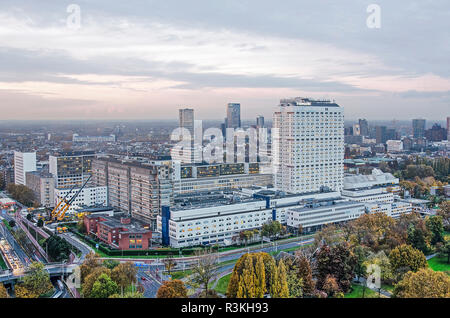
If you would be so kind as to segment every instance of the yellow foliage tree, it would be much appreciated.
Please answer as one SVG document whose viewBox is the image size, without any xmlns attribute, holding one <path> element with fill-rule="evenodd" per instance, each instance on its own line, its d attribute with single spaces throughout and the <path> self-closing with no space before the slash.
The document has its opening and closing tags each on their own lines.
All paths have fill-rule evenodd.
<svg viewBox="0 0 450 318">
<path fill-rule="evenodd" d="M 450 298 L 450 279 L 448 275 L 442 272 L 436 272 L 428 268 L 423 268 L 416 272 L 407 272 L 404 277 L 396 286 L 394 292 L 394 297 L 405 298 Z"/>
</svg>

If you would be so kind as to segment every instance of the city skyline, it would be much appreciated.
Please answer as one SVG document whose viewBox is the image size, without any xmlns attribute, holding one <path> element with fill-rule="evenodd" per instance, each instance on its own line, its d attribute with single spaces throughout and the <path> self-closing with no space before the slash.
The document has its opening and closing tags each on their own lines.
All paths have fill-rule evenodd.
<svg viewBox="0 0 450 318">
<path fill-rule="evenodd" d="M 192 6 L 182 2 L 113 4 L 102 2 L 77 1 L 80 14 L 79 28 L 68 28 L 73 21 L 74 8 L 68 8 L 66 3 L 55 4 L 50 2 L 29 3 L 6 0 L 0 4 L 0 16 L 4 22 L 0 30 L 0 107 L 3 119 L 154 119 L 171 118 L 183 104 L 195 108 L 199 118 L 216 119 L 225 117 L 224 105 L 234 101 L 241 103 L 243 120 L 259 113 L 269 119 L 280 98 L 300 96 L 334 100 L 345 108 L 346 118 L 415 118 L 440 119 L 449 106 L 450 74 L 446 67 L 449 60 L 448 30 L 450 26 L 445 14 L 449 8 L 448 2 L 438 0 L 429 5 L 418 1 L 378 1 L 381 11 L 381 27 L 372 29 L 366 25 L 368 3 L 345 4 L 322 1 L 315 3 L 288 1 L 282 6 L 275 7 L 268 1 L 249 1 L 243 4 L 232 1 L 226 4 L 198 1 Z M 301 13 L 302 19 L 295 18 Z"/>
</svg>

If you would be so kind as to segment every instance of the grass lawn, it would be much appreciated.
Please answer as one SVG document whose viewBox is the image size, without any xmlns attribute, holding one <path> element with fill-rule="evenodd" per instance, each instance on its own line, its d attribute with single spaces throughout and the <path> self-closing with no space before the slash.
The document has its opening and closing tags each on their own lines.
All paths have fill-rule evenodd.
<svg viewBox="0 0 450 318">
<path fill-rule="evenodd" d="M 436 256 L 428 260 L 428 264 L 431 269 L 435 271 L 450 271 L 450 264 L 448 263 L 447 262 L 447 258 L 445 257 L 440 257 Z"/>
<path fill-rule="evenodd" d="M 395 287 L 391 285 L 383 284 L 381 286 L 382 289 L 391 293 L 393 293 Z"/>
<path fill-rule="evenodd" d="M 3 270 L 7 270 L 8 268 L 4 260 L 2 255 L 0 255 L 0 269 Z"/>
<path fill-rule="evenodd" d="M 178 279 L 178 280 L 186 277 L 192 274 L 192 270 L 187 270 L 185 271 L 179 271 L 173 272 L 172 271 L 171 276 L 173 280 Z"/>
<path fill-rule="evenodd" d="M 221 277 L 218 282 L 215 289 L 217 293 L 224 294 L 225 296 L 227 289 L 231 276 L 231 274 L 228 274 L 228 275 Z"/>
<path fill-rule="evenodd" d="M 357 284 L 353 284 L 352 286 L 352 290 L 351 292 L 344 295 L 344 298 L 363 298 L 363 286 Z M 378 293 L 377 293 L 373 291 L 366 287 L 364 299 L 365 298 L 378 298 Z"/>
</svg>

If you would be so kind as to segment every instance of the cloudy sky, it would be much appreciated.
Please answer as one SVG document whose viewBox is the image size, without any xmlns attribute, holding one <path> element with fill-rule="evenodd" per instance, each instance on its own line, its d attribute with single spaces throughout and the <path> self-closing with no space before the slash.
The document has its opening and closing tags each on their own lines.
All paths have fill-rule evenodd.
<svg viewBox="0 0 450 318">
<path fill-rule="evenodd" d="M 187 0 L 129 1 L 92 0 L 50 1 L 0 0 L 0 119 L 177 119 L 177 108 L 194 107 L 197 119 L 222 119 L 225 115 L 225 105 L 229 102 L 241 102 L 242 118 L 249 119 L 261 114 L 270 117 L 280 98 L 302 96 L 333 99 L 345 108 L 346 118 L 391 119 L 408 119 L 413 118 L 442 119 L 450 114 L 450 2 L 446 0 L 329 0 Z M 369 28 L 367 7 L 373 3 L 379 4 L 381 28 Z M 80 7 L 80 24 L 78 29 L 76 12 L 67 10 L 70 3 Z"/>
</svg>

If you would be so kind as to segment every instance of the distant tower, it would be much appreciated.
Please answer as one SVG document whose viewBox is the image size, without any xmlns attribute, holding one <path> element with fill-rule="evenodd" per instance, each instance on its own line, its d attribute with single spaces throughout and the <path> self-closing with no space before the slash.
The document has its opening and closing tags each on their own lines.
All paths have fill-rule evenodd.
<svg viewBox="0 0 450 318">
<path fill-rule="evenodd" d="M 257 128 L 263 128 L 265 124 L 264 123 L 264 117 L 261 115 L 259 115 L 256 119 L 256 124 Z"/>
<path fill-rule="evenodd" d="M 238 103 L 229 103 L 227 106 L 227 128 L 232 128 L 236 129 L 241 127 L 241 121 L 240 104 Z"/>
</svg>

